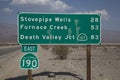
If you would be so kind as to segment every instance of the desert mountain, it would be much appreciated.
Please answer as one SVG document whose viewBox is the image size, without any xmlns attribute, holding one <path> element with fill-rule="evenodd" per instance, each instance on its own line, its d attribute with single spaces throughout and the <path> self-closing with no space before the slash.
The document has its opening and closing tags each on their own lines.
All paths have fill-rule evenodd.
<svg viewBox="0 0 120 80">
<path fill-rule="evenodd" d="M 3 43 L 13 43 L 17 42 L 17 38 L 16 40 L 17 34 L 17 26 L 12 24 L 8 24 L 0 23 L 0 42 Z"/>
</svg>

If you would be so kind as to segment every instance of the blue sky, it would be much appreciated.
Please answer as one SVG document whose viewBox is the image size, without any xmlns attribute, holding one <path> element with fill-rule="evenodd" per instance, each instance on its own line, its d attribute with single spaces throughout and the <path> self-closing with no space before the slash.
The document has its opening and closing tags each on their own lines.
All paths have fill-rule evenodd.
<svg viewBox="0 0 120 80">
<path fill-rule="evenodd" d="M 46 12 L 51 13 L 49 12 L 56 13 L 101 13 L 102 15 L 102 29 L 119 30 L 120 32 L 120 17 L 119 19 L 120 11 L 119 9 L 120 5 L 120 1 L 118 0 L 0 0 L 0 23 L 4 23 L 17 24 L 17 13 L 20 12 Z"/>
</svg>

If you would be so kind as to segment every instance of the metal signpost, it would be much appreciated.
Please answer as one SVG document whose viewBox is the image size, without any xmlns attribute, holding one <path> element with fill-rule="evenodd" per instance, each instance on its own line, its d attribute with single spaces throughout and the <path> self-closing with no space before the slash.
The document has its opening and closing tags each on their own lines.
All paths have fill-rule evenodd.
<svg viewBox="0 0 120 80">
<path fill-rule="evenodd" d="M 20 63 L 20 67 L 21 69 L 25 69 L 28 70 L 28 80 L 32 80 L 32 70 L 35 69 L 39 67 L 39 61 L 37 57 L 33 54 L 29 53 L 26 54 L 21 58 Z"/>
<path fill-rule="evenodd" d="M 101 35 L 100 18 L 101 14 L 49 14 L 29 13 L 25 13 L 23 12 L 18 14 L 18 43 L 22 45 L 38 45 L 36 44 L 45 45 L 82 45 L 86 45 L 87 61 L 87 80 L 91 80 L 91 46 L 89 45 L 99 45 L 101 42 Z M 32 74 L 31 69 L 37 68 L 38 66 L 38 62 L 37 58 L 34 57 L 34 58 L 27 57 L 27 55 L 31 55 L 34 56 L 32 54 L 28 54 L 22 57 L 20 65 L 21 65 L 21 68 L 30 69 L 29 71 L 28 69 L 28 79 L 31 80 L 32 78 Z M 32 50 L 34 52 L 33 47 L 26 46 L 22 46 L 22 50 L 23 52 L 28 51 L 28 52 Z"/>
<path fill-rule="evenodd" d="M 91 46 L 89 45 L 86 46 L 86 52 L 87 50 L 86 54 L 87 52 L 87 80 L 91 80 Z"/>
<path fill-rule="evenodd" d="M 26 53 L 29 53 L 30 52 L 30 53 L 33 53 L 34 52 L 35 53 L 35 52 L 38 52 L 38 46 L 37 45 L 22 45 L 21 47 L 22 47 L 22 52 L 25 53 L 26 55 L 25 55 L 21 58 L 21 60 L 20 60 L 20 66 L 22 69 L 27 69 L 27 72 L 28 72 L 28 80 L 32 80 L 32 70 L 31 69 L 35 69 L 35 68 L 38 68 L 38 66 L 39 64 L 38 64 L 39 62 L 38 62 L 39 60 L 37 59 L 37 57 L 34 55 L 33 54 L 26 54 Z M 30 57 L 31 55 L 32 57 Z M 30 57 L 30 58 L 29 57 Z M 31 65 L 31 66 L 30 66 Z"/>
</svg>

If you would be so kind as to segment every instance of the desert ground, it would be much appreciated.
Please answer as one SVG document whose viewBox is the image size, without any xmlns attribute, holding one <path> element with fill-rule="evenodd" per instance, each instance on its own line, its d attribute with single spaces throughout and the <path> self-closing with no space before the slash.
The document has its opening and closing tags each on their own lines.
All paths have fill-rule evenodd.
<svg viewBox="0 0 120 80">
<path fill-rule="evenodd" d="M 38 69 L 32 70 L 32 78 L 35 80 L 86 80 L 86 45 L 80 46 L 76 45 L 78 46 L 69 46 L 69 54 L 67 55 L 67 59 L 62 60 L 56 58 L 56 55 L 53 55 L 52 50 L 52 48 L 56 46 L 40 46 L 39 45 L 39 50 L 37 53 L 33 53 L 38 56 L 40 62 L 39 63 L 40 67 Z M 92 79 L 90 80 L 119 80 L 120 78 L 120 45 L 110 45 L 106 44 L 108 45 L 97 45 L 99 46 L 93 45 L 91 47 L 91 69 Z M 0 80 L 27 80 L 27 70 L 20 69 L 19 65 L 19 61 L 23 54 L 26 54 L 21 52 L 21 49 L 17 49 L 19 50 L 16 50 L 0 56 Z M 1 50 L 3 49 L 8 49 L 8 47 L 0 47 L 0 53 L 5 50 Z M 55 76 L 53 77 L 49 77 L 48 74 L 49 76 L 52 72 Z M 17 47 L 19 46 L 15 46 L 13 47 Z M 11 47 L 13 46 L 8 46 Z"/>
</svg>

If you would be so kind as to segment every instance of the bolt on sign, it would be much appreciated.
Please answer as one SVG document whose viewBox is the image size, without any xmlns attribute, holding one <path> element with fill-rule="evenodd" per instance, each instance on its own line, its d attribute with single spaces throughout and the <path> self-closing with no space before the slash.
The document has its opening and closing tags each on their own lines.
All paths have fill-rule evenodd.
<svg viewBox="0 0 120 80">
<path fill-rule="evenodd" d="M 53 14 L 29 13 L 19 13 L 18 16 L 18 40 L 19 44 L 45 44 L 49 45 L 50 44 L 65 44 L 63 45 L 70 44 L 100 44 L 101 40 L 101 35 L 100 18 L 101 14 Z"/>
<path fill-rule="evenodd" d="M 27 53 L 29 54 L 25 54 L 20 60 L 20 67 L 21 69 L 25 69 L 29 70 L 38 68 L 39 66 L 39 61 L 37 57 L 36 58 L 35 54 Z"/>
<path fill-rule="evenodd" d="M 22 45 L 22 52 L 38 52 L 38 46 L 36 45 Z"/>
</svg>

